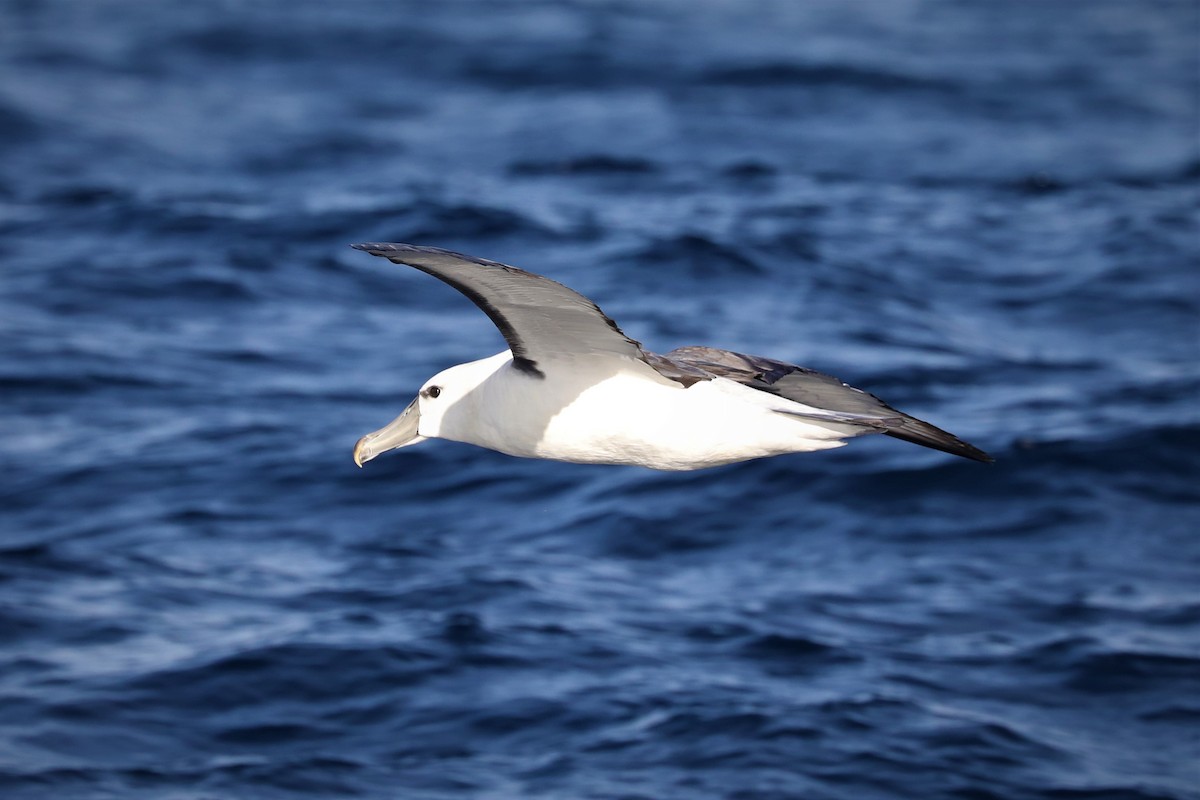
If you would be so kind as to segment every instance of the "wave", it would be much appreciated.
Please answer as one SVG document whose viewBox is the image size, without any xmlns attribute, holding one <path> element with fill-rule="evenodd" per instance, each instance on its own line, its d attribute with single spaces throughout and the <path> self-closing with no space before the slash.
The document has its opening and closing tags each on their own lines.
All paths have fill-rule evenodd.
<svg viewBox="0 0 1200 800">
<path fill-rule="evenodd" d="M 701 234 L 681 234 L 667 238 L 659 238 L 639 248 L 614 257 L 611 262 L 615 267 L 624 271 L 651 272 L 651 277 L 660 280 L 680 275 L 692 278 L 736 278 L 765 275 L 768 270 L 744 249 L 733 247 Z"/>
<path fill-rule="evenodd" d="M 743 644 L 739 649 L 739 655 L 763 667 L 770 675 L 802 675 L 819 669 L 860 661 L 862 656 L 842 648 L 807 637 L 794 634 L 769 633 L 756 636 Z"/>
<path fill-rule="evenodd" d="M 36 117 L 29 113 L 0 102 L 0 146 L 10 147 L 35 141 L 43 132 L 43 126 Z"/>
<path fill-rule="evenodd" d="M 510 174 L 521 176 L 544 176 L 549 175 L 564 176 L 609 176 L 652 175 L 662 171 L 662 166 L 652 159 L 641 157 L 627 157 L 599 154 L 578 156 L 556 160 L 531 159 L 515 161 L 507 168 Z"/>
<path fill-rule="evenodd" d="M 841 87 L 877 92 L 916 91 L 934 91 L 947 94 L 960 94 L 964 89 L 958 84 L 942 78 L 918 76 L 876 67 L 863 67 L 850 64 L 808 64 L 784 61 L 715 67 L 702 72 L 695 78 L 699 83 L 747 88 L 770 87 Z"/>
<path fill-rule="evenodd" d="M 126 703 L 152 707 L 160 713 L 168 709 L 233 709 L 262 702 L 347 703 L 357 698 L 386 694 L 400 687 L 418 683 L 435 675 L 444 662 L 437 652 L 424 647 L 404 646 L 345 646 L 299 643 L 282 643 L 241 651 L 192 666 L 158 671 L 130 680 L 122 690 Z"/>
</svg>

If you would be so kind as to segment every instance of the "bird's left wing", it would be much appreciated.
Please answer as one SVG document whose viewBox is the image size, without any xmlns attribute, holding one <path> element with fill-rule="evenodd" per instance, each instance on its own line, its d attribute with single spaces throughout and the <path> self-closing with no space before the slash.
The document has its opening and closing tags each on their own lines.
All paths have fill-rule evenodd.
<svg viewBox="0 0 1200 800">
<path fill-rule="evenodd" d="M 416 268 L 441 280 L 464 294 L 488 316 L 500 331 L 512 352 L 514 366 L 527 374 L 541 376 L 539 362 L 548 359 L 594 355 L 618 356 L 646 362 L 646 354 L 638 342 L 629 338 L 588 298 L 550 279 L 507 265 L 438 248 L 395 243 L 367 243 L 351 245 L 356 249 Z"/>
<path fill-rule="evenodd" d="M 661 358 L 665 364 L 673 364 L 682 370 L 701 370 L 716 378 L 725 378 L 781 398 L 798 405 L 776 409 L 781 413 L 814 419 L 860 426 L 900 439 L 973 460 L 985 462 L 994 461 L 987 453 L 943 430 L 891 407 L 874 395 L 853 387 L 830 375 L 772 359 L 701 346 L 677 348 Z"/>
</svg>

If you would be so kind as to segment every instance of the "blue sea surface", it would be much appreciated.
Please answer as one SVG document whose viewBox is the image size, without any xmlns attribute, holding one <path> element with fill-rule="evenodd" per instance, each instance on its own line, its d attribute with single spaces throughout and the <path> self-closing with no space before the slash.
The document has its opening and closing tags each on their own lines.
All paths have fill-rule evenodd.
<svg viewBox="0 0 1200 800">
<path fill-rule="evenodd" d="M 651 800 L 875 800 L 884 798 L 1174 800 L 1200 797 L 1200 3 L 755 0 L 139 3 L 110 0 L 2 0 L 0 25 L 0 797 L 194 800 L 336 798 Z M 700 343 L 779 358 L 835 374 L 992 452 L 990 467 L 877 436 L 838 449 L 684 473 L 523 460 L 436 440 L 354 467 L 354 440 L 391 420 L 435 371 L 504 349 L 499 333 L 468 300 L 434 279 L 349 249 L 358 240 L 443 246 L 546 274 L 586 294 L 653 351 Z"/>
</svg>

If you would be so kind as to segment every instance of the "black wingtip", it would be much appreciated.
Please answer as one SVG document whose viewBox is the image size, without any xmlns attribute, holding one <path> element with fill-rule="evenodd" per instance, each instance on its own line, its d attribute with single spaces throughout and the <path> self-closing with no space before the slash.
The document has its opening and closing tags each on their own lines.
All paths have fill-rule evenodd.
<svg viewBox="0 0 1200 800">
<path fill-rule="evenodd" d="M 366 252 L 375 256 L 387 258 L 396 263 L 402 263 L 417 266 L 413 261 L 417 259 L 440 258 L 446 257 L 488 266 L 504 266 L 491 261 L 436 247 L 394 242 L 387 243 L 379 242 L 369 242 L 367 243 L 356 243 L 349 245 L 354 249 Z"/>
<path fill-rule="evenodd" d="M 995 459 L 984 451 L 935 426 L 905 415 L 903 425 L 883 432 L 889 436 L 967 459 L 983 463 L 994 463 Z"/>
<path fill-rule="evenodd" d="M 412 245 L 406 245 L 394 243 L 354 243 L 349 246 L 354 249 L 370 253 L 369 254 L 386 257 L 387 252 L 394 252 L 406 249 L 411 249 Z"/>
<path fill-rule="evenodd" d="M 977 447 L 954 436 L 954 449 L 945 451 L 972 460 L 983 463 L 995 463 L 995 458 L 988 453 Z"/>
<path fill-rule="evenodd" d="M 996 459 L 989 454 L 977 448 L 971 447 L 971 452 L 957 452 L 953 454 L 982 463 L 991 464 L 995 463 Z"/>
</svg>

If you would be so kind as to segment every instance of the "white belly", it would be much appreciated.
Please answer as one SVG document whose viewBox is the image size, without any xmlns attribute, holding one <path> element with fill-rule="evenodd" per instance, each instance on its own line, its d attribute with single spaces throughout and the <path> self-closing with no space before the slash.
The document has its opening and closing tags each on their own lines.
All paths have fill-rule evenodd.
<svg viewBox="0 0 1200 800">
<path fill-rule="evenodd" d="M 759 457 L 840 447 L 845 437 L 865 432 L 852 426 L 814 422 L 773 411 L 779 399 L 726 380 L 701 381 L 687 388 L 646 378 L 634 372 L 623 371 L 581 391 L 546 420 L 543 433 L 528 455 L 574 462 L 638 465 L 664 470 L 689 470 L 726 464 Z"/>
</svg>

